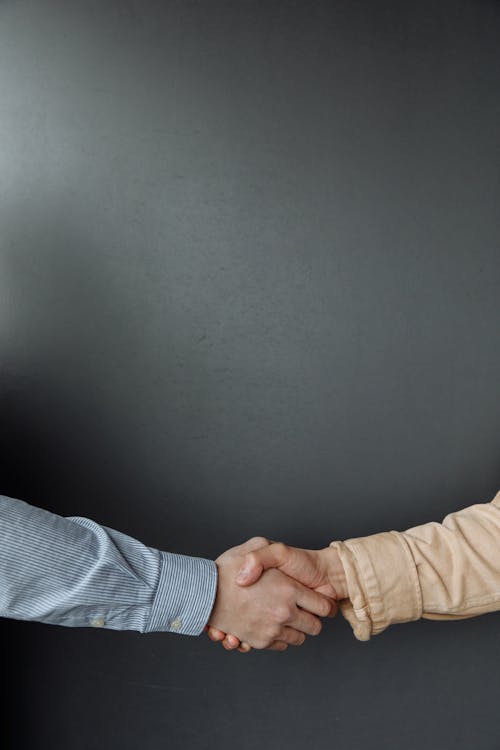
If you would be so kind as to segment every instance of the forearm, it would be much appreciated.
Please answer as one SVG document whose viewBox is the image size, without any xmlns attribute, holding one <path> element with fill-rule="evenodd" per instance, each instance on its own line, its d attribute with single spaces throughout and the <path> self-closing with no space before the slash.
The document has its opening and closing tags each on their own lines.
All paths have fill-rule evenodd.
<svg viewBox="0 0 500 750">
<path fill-rule="evenodd" d="M 137 540 L 84 518 L 65 518 L 12 498 L 0 496 L 0 616 L 70 626 L 89 626 L 145 632 L 170 631 L 193 635 L 199 634 L 208 620 L 214 601 L 217 582 L 216 566 L 212 561 L 173 554 L 148 547 Z"/>
<path fill-rule="evenodd" d="M 415 620 L 421 617 L 432 619 L 461 619 L 500 609 L 500 492 L 491 503 L 476 504 L 447 516 L 441 524 L 432 522 L 400 532 L 392 531 L 365 537 L 333 542 L 331 546 L 338 552 L 345 570 L 348 598 L 340 604 L 342 612 L 351 624 L 358 639 L 367 640 L 393 623 Z"/>
</svg>

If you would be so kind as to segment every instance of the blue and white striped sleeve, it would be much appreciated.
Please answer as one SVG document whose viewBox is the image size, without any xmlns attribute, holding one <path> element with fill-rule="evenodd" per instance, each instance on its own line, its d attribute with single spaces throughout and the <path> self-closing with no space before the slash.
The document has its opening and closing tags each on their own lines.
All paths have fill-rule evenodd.
<svg viewBox="0 0 500 750">
<path fill-rule="evenodd" d="M 133 538 L 88 519 L 77 517 L 65 518 L 16 499 L 0 495 L 0 616 L 14 619 L 31 620 L 72 627 L 101 627 L 118 630 L 134 630 L 142 632 L 165 631 L 199 636 L 208 620 L 215 600 L 217 584 L 217 571 L 214 561 L 165 552 L 148 547 Z"/>
</svg>

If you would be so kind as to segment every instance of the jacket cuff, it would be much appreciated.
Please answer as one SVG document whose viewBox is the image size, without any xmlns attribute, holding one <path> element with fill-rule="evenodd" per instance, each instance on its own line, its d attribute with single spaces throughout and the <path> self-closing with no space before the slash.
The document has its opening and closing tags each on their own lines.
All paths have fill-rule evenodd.
<svg viewBox="0 0 500 750">
<path fill-rule="evenodd" d="M 145 632 L 161 631 L 189 635 L 199 635 L 203 630 L 208 620 L 214 604 L 217 586 L 217 569 L 215 563 L 209 560 L 160 551 L 160 574 L 151 610 L 149 622 Z"/>
<path fill-rule="evenodd" d="M 402 534 L 394 530 L 364 537 L 332 542 L 330 546 L 337 550 L 345 570 L 349 599 L 339 602 L 342 613 L 351 625 L 357 639 L 365 641 L 384 630 L 391 624 L 418 620 L 422 615 L 422 599 L 417 570 L 410 550 Z"/>
</svg>

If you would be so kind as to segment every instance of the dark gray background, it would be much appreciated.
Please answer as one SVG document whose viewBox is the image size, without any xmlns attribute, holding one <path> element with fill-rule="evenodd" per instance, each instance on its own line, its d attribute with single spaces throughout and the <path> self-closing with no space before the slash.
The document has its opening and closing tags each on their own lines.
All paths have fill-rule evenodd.
<svg viewBox="0 0 500 750">
<path fill-rule="evenodd" d="M 164 549 L 211 557 L 257 533 L 303 546 L 320 547 L 334 539 L 414 526 L 475 502 L 489 502 L 500 486 L 498 384 L 500 377 L 500 252 L 499 248 L 500 14 L 499 2 L 275 2 L 10 0 L 0 3 L 0 320 L 1 491 L 65 515 L 86 515 Z M 499 750 L 500 615 L 490 614 L 470 621 L 397 625 L 368 643 L 358 643 L 342 618 L 327 624 L 321 636 L 286 654 L 227 654 L 204 638 L 70 629 L 3 621 L 4 681 L 11 695 L 5 714 L 10 748 L 36 750 L 156 750 L 160 748 L 285 748 Z"/>
</svg>

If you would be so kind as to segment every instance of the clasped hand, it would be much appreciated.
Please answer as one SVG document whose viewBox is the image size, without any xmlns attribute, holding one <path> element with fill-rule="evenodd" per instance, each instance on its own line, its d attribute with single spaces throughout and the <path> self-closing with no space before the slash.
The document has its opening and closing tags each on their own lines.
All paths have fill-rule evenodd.
<svg viewBox="0 0 500 750">
<path fill-rule="evenodd" d="M 241 652 L 249 652 L 251 648 L 284 651 L 290 645 L 302 645 L 307 635 L 318 635 L 323 627 L 320 617 L 335 616 L 338 610 L 337 600 L 347 597 L 344 571 L 336 549 L 328 547 L 322 550 L 305 550 L 270 541 L 262 537 L 254 537 L 242 545 L 229 549 L 216 560 L 218 571 L 218 587 L 215 603 L 207 628 L 209 637 L 215 642 L 220 641 L 227 650 L 237 649 Z"/>
</svg>

